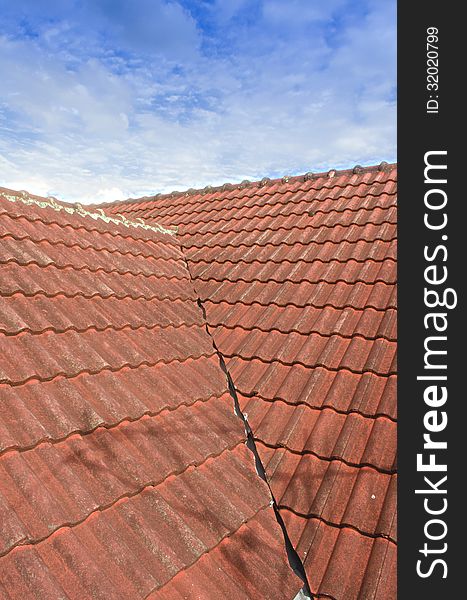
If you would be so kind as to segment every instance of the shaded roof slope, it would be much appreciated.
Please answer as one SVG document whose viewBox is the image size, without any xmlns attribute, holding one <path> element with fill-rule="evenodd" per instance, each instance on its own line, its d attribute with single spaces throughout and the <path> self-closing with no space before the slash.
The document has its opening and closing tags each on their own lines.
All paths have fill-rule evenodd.
<svg viewBox="0 0 467 600">
<path fill-rule="evenodd" d="M 302 585 L 288 565 L 282 533 L 270 505 L 271 497 L 267 486 L 256 474 L 252 453 L 246 448 L 243 423 L 233 412 L 233 401 L 195 294 L 178 240 L 161 227 L 137 224 L 15 192 L 0 189 L 0 397 L 0 598 L 16 600 L 27 598 L 113 599 L 170 598 L 204 597 L 207 580 L 228 598 L 292 598 Z"/>
<path fill-rule="evenodd" d="M 383 163 L 378 167 L 364 168 L 225 186 L 114 203 L 105 210 L 177 227 L 194 284 L 206 312 L 209 329 L 234 381 L 243 411 L 247 414 L 273 491 L 292 540 L 304 562 L 313 593 L 339 600 L 366 598 L 389 600 L 396 595 L 396 391 L 396 166 Z"/>
</svg>

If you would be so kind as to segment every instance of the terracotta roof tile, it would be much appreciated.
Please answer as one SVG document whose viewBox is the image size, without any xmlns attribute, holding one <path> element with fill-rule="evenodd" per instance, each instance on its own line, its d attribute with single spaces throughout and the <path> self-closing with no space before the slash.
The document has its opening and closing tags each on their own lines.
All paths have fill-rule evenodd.
<svg viewBox="0 0 467 600">
<path fill-rule="evenodd" d="M 261 513 L 262 530 L 270 529 L 270 509 L 263 506 L 264 485 L 256 475 L 249 479 L 249 485 L 238 490 L 248 502 L 247 515 L 236 509 L 236 499 L 230 489 L 236 489 L 239 470 L 245 469 L 248 451 L 240 445 L 236 450 L 222 455 L 217 459 L 209 459 L 196 469 L 190 468 L 158 485 L 148 487 L 132 497 L 126 497 L 109 507 L 93 513 L 89 518 L 73 527 L 64 527 L 35 545 L 28 545 L 14 550 L 1 559 L 2 576 L 3 583 L 13 594 L 26 592 L 23 597 L 57 597 L 64 594 L 70 598 L 143 598 L 153 591 L 161 588 L 185 568 L 195 564 L 204 555 L 219 547 L 219 542 L 231 534 L 234 540 L 239 532 L 234 556 L 249 563 L 245 549 L 257 558 L 265 548 L 264 567 L 270 569 L 271 586 L 279 581 L 285 595 L 291 595 L 293 576 L 273 547 L 280 545 L 280 532 L 277 527 L 270 535 L 241 536 L 241 527 L 250 529 L 249 521 L 257 519 L 256 514 Z M 174 498 L 199 496 L 200 485 L 208 492 L 202 506 L 186 501 L 179 506 L 173 504 Z M 219 462 L 226 481 L 217 483 L 211 467 Z M 234 580 L 230 590 L 235 590 L 237 584 Z M 268 574 L 262 581 L 267 586 Z M 253 582 L 247 578 L 249 585 L 254 586 Z M 252 522 L 251 529 L 258 527 Z M 273 597 L 272 591 L 266 593 Z"/>
<path fill-rule="evenodd" d="M 380 472 L 371 467 L 353 467 L 340 460 L 327 461 L 310 454 L 303 455 L 292 453 L 285 449 L 262 449 L 262 455 L 275 497 L 281 509 L 291 511 L 299 517 L 320 519 L 331 524 L 353 528 L 364 535 L 384 537 L 396 541 L 395 525 L 396 511 L 396 476 Z M 293 479 L 288 478 L 290 471 L 294 473 Z"/>
<path fill-rule="evenodd" d="M 248 398 L 240 397 L 240 404 L 258 440 L 270 447 L 284 447 L 296 453 L 311 453 L 323 459 L 340 459 L 353 466 L 364 465 L 372 466 L 379 470 L 390 473 L 394 472 L 396 457 L 396 423 L 385 417 L 369 418 L 358 412 L 336 412 L 333 408 L 314 409 L 303 406 L 289 405 L 279 401 L 273 402 L 265 401 L 258 398 Z"/>
<path fill-rule="evenodd" d="M 82 332 L 92 328 L 96 330 L 115 329 L 128 329 L 176 326 L 200 326 L 204 323 L 197 304 L 189 299 L 185 301 L 166 299 L 160 300 L 156 298 L 151 300 L 126 298 L 120 299 L 114 296 L 107 298 L 97 296 L 87 299 L 81 296 L 68 297 L 60 295 L 49 298 L 44 295 L 26 296 L 18 294 L 0 298 L 0 304 L 2 333 L 12 335 L 22 332 L 37 334 L 50 330 L 56 333 L 61 333 L 71 330 Z"/>
<path fill-rule="evenodd" d="M 282 515 L 292 539 L 297 540 L 297 549 L 304 562 L 315 593 L 333 598 L 342 598 L 346 600 L 358 600 L 362 598 L 374 598 L 378 600 L 386 600 L 397 597 L 396 582 L 396 546 L 392 541 L 379 537 L 366 536 L 348 527 L 334 527 L 316 518 L 303 519 L 284 509 Z"/>
<path fill-rule="evenodd" d="M 32 263 L 26 267 L 16 262 L 11 262 L 2 266 L 2 288 L 4 296 L 10 296 L 16 293 L 20 293 L 27 297 L 42 294 L 49 297 L 53 297 L 58 295 L 70 297 L 79 296 L 86 298 L 92 298 L 98 296 L 105 298 L 111 297 L 136 299 L 143 298 L 149 300 L 153 299 L 192 300 L 196 299 L 191 282 L 187 279 L 178 280 L 165 277 L 146 277 L 140 274 L 127 273 L 123 275 L 114 272 L 110 273 L 102 271 L 78 270 L 68 267 L 63 269 L 51 264 L 45 268 Z"/>
<path fill-rule="evenodd" d="M 396 418 L 396 404 L 395 397 L 396 376 L 381 377 L 373 373 L 356 374 L 346 370 L 332 370 L 322 367 L 305 367 L 301 365 L 291 366 L 272 361 L 268 363 L 254 359 L 250 360 L 233 358 L 228 361 L 228 367 L 240 393 L 247 396 L 257 395 L 266 400 L 281 400 L 286 403 L 298 405 L 305 404 L 313 408 L 330 407 L 342 412 L 358 411 L 365 416 L 387 416 L 392 419 Z"/>
<path fill-rule="evenodd" d="M 356 373 L 371 372 L 384 376 L 394 373 L 393 362 L 396 350 L 396 343 L 382 338 L 368 340 L 360 336 L 350 337 L 342 337 L 336 334 L 328 336 L 317 333 L 304 334 L 295 332 L 282 333 L 274 330 L 268 332 L 256 329 L 248 330 L 237 327 L 232 329 L 221 326 L 213 329 L 212 334 L 217 345 L 223 348 L 223 355 L 228 358 L 237 357 L 244 359 L 257 359 L 263 362 L 277 361 L 283 364 L 290 365 L 300 364 L 306 367 L 325 367 L 330 370 L 345 369 Z"/>
<path fill-rule="evenodd" d="M 246 448 L 243 422 L 235 415 L 233 401 L 194 290 L 179 241 L 163 228 L 96 213 L 45 199 L 0 189 L 0 225 L 2 282 L 0 288 L 0 390 L 3 411 L 0 421 L 0 562 L 1 596 L 11 598 L 119 598 L 168 597 L 191 568 L 197 586 L 207 579 L 220 582 L 226 595 L 234 597 L 240 588 L 248 598 L 273 597 L 278 588 L 283 596 L 293 598 L 302 585 L 289 565 L 281 530 L 272 508 L 269 488 L 256 473 L 253 454 Z"/>
<path fill-rule="evenodd" d="M 336 334 L 346 337 L 360 336 L 366 339 L 373 339 L 377 338 L 395 341 L 396 337 L 396 312 L 393 308 L 382 312 L 371 308 L 360 310 L 349 307 L 338 309 L 328 306 L 321 308 L 310 306 L 301 308 L 290 305 L 283 308 L 273 306 L 263 307 L 258 304 L 248 305 L 238 303 L 231 305 L 225 302 L 214 303 L 208 300 L 204 304 L 208 309 L 210 316 L 210 323 L 212 327 L 222 326 L 231 329 L 238 327 L 247 330 L 255 329 L 266 332 L 273 331 L 288 333 L 296 332 L 305 335 L 313 333 L 320 333 L 324 336 L 330 336 Z"/>
<path fill-rule="evenodd" d="M 256 561 L 245 561 L 242 557 L 242 547 L 247 546 L 253 549 L 257 548 L 265 538 L 270 538 L 270 531 L 264 518 L 264 511 L 261 511 L 244 525 L 231 537 L 222 541 L 212 552 L 204 555 L 192 566 L 176 575 L 162 591 L 149 595 L 148 600 L 184 600 L 189 599 L 208 600 L 229 594 L 236 600 L 274 600 L 288 597 L 288 589 L 284 585 L 284 566 L 273 551 L 266 557 L 259 554 Z M 274 540 L 269 539 L 269 547 L 273 547 Z M 212 579 L 212 573 L 216 573 L 216 578 Z"/>
<path fill-rule="evenodd" d="M 396 342 L 396 213 L 397 166 L 383 166 L 305 176 L 164 195 L 109 205 L 105 210 L 179 227 L 179 236 L 212 335 L 228 369 L 257 442 L 257 447 L 292 540 L 304 562 L 312 592 L 340 600 L 367 598 L 386 600 L 395 596 Z"/>
</svg>

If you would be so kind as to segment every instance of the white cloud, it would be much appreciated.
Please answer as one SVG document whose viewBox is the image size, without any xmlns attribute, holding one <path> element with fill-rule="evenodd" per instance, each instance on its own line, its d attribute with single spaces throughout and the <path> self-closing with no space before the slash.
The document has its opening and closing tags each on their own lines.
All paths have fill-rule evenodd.
<svg viewBox="0 0 467 600">
<path fill-rule="evenodd" d="M 239 0 L 231 10 L 222 3 L 213 4 L 208 15 L 217 23 L 216 35 L 201 25 L 176 3 L 152 3 L 152 13 L 147 0 L 139 0 L 126 33 L 120 29 L 131 5 L 125 0 L 112 3 L 97 2 L 86 14 L 94 15 L 95 27 L 82 30 L 69 11 L 59 19 L 37 22 L 38 36 L 10 35 L 0 38 L 0 71 L 5 74 L 0 93 L 0 184 L 87 203 L 231 181 L 369 163 L 395 159 L 395 25 L 394 2 L 383 0 L 368 4 L 365 11 L 355 16 L 346 1 L 336 0 L 327 4 L 315 1 L 285 3 L 269 0 L 253 21 L 242 24 L 241 18 L 251 3 Z M 110 37 L 100 38 L 104 22 L 108 24 Z M 210 50 L 199 50 L 203 40 Z M 113 14 L 103 9 L 117 6 Z"/>
</svg>

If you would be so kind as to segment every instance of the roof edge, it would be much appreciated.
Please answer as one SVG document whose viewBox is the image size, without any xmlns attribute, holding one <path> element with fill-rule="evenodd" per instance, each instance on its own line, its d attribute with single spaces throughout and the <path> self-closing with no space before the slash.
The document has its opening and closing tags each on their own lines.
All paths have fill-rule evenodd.
<svg viewBox="0 0 467 600">
<path fill-rule="evenodd" d="M 93 210 L 87 210 L 79 203 L 69 203 L 57 200 L 53 195 L 46 198 L 32 194 L 23 190 L 17 191 L 6 188 L 0 187 L 0 195 L 12 202 L 21 202 L 27 205 L 34 205 L 43 208 L 51 208 L 56 211 L 64 211 L 70 214 L 77 214 L 83 217 L 89 217 L 95 220 L 101 220 L 108 224 L 111 223 L 121 225 L 128 227 L 140 228 L 174 236 L 178 233 L 178 228 L 167 228 L 155 223 L 149 224 L 140 218 L 128 219 L 123 215 L 116 213 L 111 215 L 106 213 L 100 208 L 95 205 L 92 205 Z"/>
<path fill-rule="evenodd" d="M 168 193 L 159 193 L 152 195 L 135 198 L 131 198 L 90 205 L 94 207 L 114 207 L 131 203 L 147 202 L 156 199 L 161 199 L 219 192 L 236 189 L 242 189 L 252 187 L 263 187 L 275 185 L 279 183 L 291 183 L 311 180 L 325 177 L 330 178 L 348 175 L 382 171 L 388 171 L 397 166 L 397 162 L 390 163 L 383 161 L 376 165 L 366 166 L 356 165 L 347 169 L 331 169 L 327 171 L 319 172 L 310 172 L 300 175 L 290 176 L 286 175 L 281 178 L 271 179 L 267 177 L 255 181 L 245 180 L 239 183 L 231 183 L 227 182 L 218 186 L 214 186 L 208 185 L 203 188 L 191 188 L 181 191 L 176 190 Z"/>
</svg>

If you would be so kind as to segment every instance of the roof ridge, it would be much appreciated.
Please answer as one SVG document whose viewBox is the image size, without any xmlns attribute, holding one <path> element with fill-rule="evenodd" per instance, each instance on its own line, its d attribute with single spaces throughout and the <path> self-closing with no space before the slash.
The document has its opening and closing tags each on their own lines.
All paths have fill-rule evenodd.
<svg viewBox="0 0 467 600">
<path fill-rule="evenodd" d="M 129 227 L 140 228 L 174 236 L 178 233 L 178 228 L 166 228 L 156 223 L 149 224 L 141 218 L 129 219 L 122 215 L 118 214 L 109 215 L 104 212 L 102 208 L 92 206 L 93 210 L 87 210 L 79 203 L 68 203 L 61 201 L 51 195 L 46 198 L 31 194 L 25 190 L 17 191 L 0 188 L 0 194 L 6 199 L 11 202 L 21 202 L 27 205 L 33 205 L 42 208 L 51 208 L 56 211 L 64 211 L 70 214 L 77 214 L 83 217 L 90 217 L 95 220 L 101 219 L 106 223 L 120 224 Z"/>
<path fill-rule="evenodd" d="M 304 174 L 291 176 L 287 175 L 278 178 L 272 179 L 268 177 L 264 177 L 260 180 L 251 181 L 246 179 L 238 183 L 233 183 L 227 182 L 218 186 L 207 185 L 203 188 L 190 188 L 182 191 L 176 190 L 166 193 L 159 193 L 152 195 L 135 198 L 130 198 L 91 205 L 103 207 L 117 206 L 120 204 L 145 202 L 156 199 L 162 199 L 180 196 L 188 196 L 198 194 L 204 194 L 235 189 L 242 189 L 250 187 L 263 187 L 280 183 L 292 183 L 300 181 L 306 181 L 326 177 L 330 178 L 337 177 L 347 174 L 359 174 L 378 171 L 387 171 L 398 164 L 396 162 L 390 163 L 383 161 L 377 165 L 363 166 L 357 164 L 349 169 L 336 169 L 332 168 L 327 171 L 315 172 L 310 171 Z"/>
</svg>

